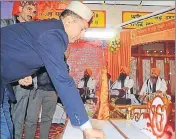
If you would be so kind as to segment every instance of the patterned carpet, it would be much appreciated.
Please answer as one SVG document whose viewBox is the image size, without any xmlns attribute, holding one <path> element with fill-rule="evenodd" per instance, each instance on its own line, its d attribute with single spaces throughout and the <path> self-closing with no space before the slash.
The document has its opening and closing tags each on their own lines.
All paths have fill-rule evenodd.
<svg viewBox="0 0 176 139">
<path fill-rule="evenodd" d="M 49 139 L 59 139 L 59 138 L 62 134 L 64 129 L 64 125 L 54 124 L 54 122 L 51 126 L 49 135 Z M 40 126 L 39 122 L 37 128 L 36 132 L 35 139 L 40 139 L 39 136 L 40 132 L 39 128 L 40 130 Z M 24 139 L 24 133 L 22 138 L 23 139 Z"/>
</svg>

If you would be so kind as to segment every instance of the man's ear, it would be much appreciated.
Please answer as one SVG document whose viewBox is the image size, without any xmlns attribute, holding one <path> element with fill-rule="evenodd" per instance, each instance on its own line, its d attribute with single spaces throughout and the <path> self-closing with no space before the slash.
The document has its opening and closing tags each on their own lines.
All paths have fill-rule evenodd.
<svg viewBox="0 0 176 139">
<path fill-rule="evenodd" d="M 66 17 L 65 18 L 65 24 L 68 25 L 72 23 L 73 23 L 74 19 L 72 18 L 74 17 L 68 16 Z"/>
<path fill-rule="evenodd" d="M 21 14 L 22 10 L 22 6 L 19 6 L 19 11 Z"/>
</svg>

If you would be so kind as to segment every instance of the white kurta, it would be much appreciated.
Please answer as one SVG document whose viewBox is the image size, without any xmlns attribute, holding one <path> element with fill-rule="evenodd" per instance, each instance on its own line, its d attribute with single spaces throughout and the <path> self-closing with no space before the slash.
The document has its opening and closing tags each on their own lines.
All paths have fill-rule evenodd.
<svg viewBox="0 0 176 139">
<path fill-rule="evenodd" d="M 126 93 L 126 98 L 127 98 L 131 99 L 131 103 L 134 104 L 139 104 L 139 103 L 133 94 L 131 94 L 130 90 L 134 85 L 134 80 L 132 79 L 128 76 L 127 76 L 124 82 L 124 87 L 128 87 L 129 88 Z M 112 89 L 122 89 L 121 86 L 121 81 L 116 80 L 113 84 L 111 88 Z"/>
<path fill-rule="evenodd" d="M 152 92 L 153 85 L 150 79 L 148 80 L 147 79 L 144 83 L 140 92 L 140 96 L 141 95 L 148 93 L 152 93 Z M 156 83 L 156 91 L 159 90 L 163 92 L 166 92 L 167 90 L 167 85 L 165 80 L 160 78 L 159 77 Z M 148 81 L 148 83 L 146 82 Z"/>
<path fill-rule="evenodd" d="M 128 87 L 129 88 L 128 92 L 127 90 L 128 94 L 130 94 L 130 90 L 133 86 L 134 84 L 134 83 L 133 79 L 130 79 L 129 76 L 127 76 L 124 82 L 124 87 Z M 122 89 L 121 86 L 121 81 L 116 80 L 113 84 L 111 88 L 112 89 Z"/>
<path fill-rule="evenodd" d="M 87 83 L 87 87 L 89 88 L 90 92 L 90 94 L 94 93 L 96 88 L 96 81 L 91 77 L 90 77 Z M 80 80 L 82 81 L 79 81 L 78 86 L 78 88 L 83 88 L 84 86 L 84 80 Z"/>
</svg>

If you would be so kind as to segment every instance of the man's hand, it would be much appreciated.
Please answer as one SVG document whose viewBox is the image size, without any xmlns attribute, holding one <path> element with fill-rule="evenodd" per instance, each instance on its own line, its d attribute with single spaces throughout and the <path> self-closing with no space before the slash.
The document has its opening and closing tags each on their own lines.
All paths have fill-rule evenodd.
<svg viewBox="0 0 176 139">
<path fill-rule="evenodd" d="M 32 84 L 32 77 L 30 76 L 26 77 L 23 79 L 21 79 L 17 82 L 21 85 L 24 86 L 28 86 Z"/>
<path fill-rule="evenodd" d="M 89 128 L 91 129 L 86 129 L 83 131 L 84 135 L 86 138 L 87 139 L 106 139 L 104 134 L 101 130 L 95 129 Z"/>
</svg>

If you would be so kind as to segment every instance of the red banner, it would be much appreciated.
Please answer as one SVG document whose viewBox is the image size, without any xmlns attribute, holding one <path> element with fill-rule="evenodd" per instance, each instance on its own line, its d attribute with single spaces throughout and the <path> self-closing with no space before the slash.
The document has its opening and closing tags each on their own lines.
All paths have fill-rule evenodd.
<svg viewBox="0 0 176 139">
<path fill-rule="evenodd" d="M 39 20 L 48 19 L 54 18 L 59 19 L 59 15 L 66 7 L 71 1 L 58 1 L 60 2 L 55 1 L 51 2 L 53 1 L 38 1 L 37 3 L 36 1 L 37 13 L 36 19 L 41 19 Z M 14 2 L 12 13 L 12 15 L 19 14 L 19 7 L 21 4 L 21 2 L 19 1 L 15 1 L 17 2 Z"/>
<path fill-rule="evenodd" d="M 54 19 L 59 19 L 59 17 L 62 12 L 71 1 L 37 1 L 39 2 L 35 2 L 37 10 L 37 13 L 35 18 L 33 19 L 36 20 L 42 20 L 56 18 Z M 93 10 L 94 14 L 94 17 L 90 26 L 92 28 L 104 28 L 106 25 L 106 11 L 104 10 Z M 12 14 L 15 15 L 15 14 L 19 14 L 19 10 L 21 3 L 20 1 L 15 1 L 17 2 L 14 2 Z"/>
<path fill-rule="evenodd" d="M 102 67 L 103 61 L 106 61 L 107 57 L 107 49 L 103 49 L 101 46 L 101 44 L 98 44 L 94 42 L 79 42 L 81 43 L 76 43 L 69 46 L 70 50 L 70 55 L 68 59 L 68 63 L 70 67 L 70 74 L 74 79 L 76 83 L 77 84 L 79 80 L 83 77 L 84 71 L 87 68 L 91 68 L 92 72 L 92 75 L 94 79 L 98 80 L 99 78 L 99 73 Z"/>
<path fill-rule="evenodd" d="M 153 33 L 159 32 L 170 29 L 175 28 L 175 24 L 174 20 L 176 19 L 171 19 L 173 20 L 169 20 L 158 24 L 153 24 L 155 25 L 148 26 L 144 28 L 133 30 L 131 32 L 131 37 L 132 39 L 136 37 L 145 35 Z"/>
<path fill-rule="evenodd" d="M 59 16 L 60 14 L 66 7 L 70 2 L 71 1 L 58 1 L 60 2 L 55 1 L 53 2 L 49 1 L 45 2 L 41 1 L 42 2 L 38 2 L 38 19 L 42 20 L 45 19 L 50 19 L 52 18 L 59 19 Z"/>
</svg>

